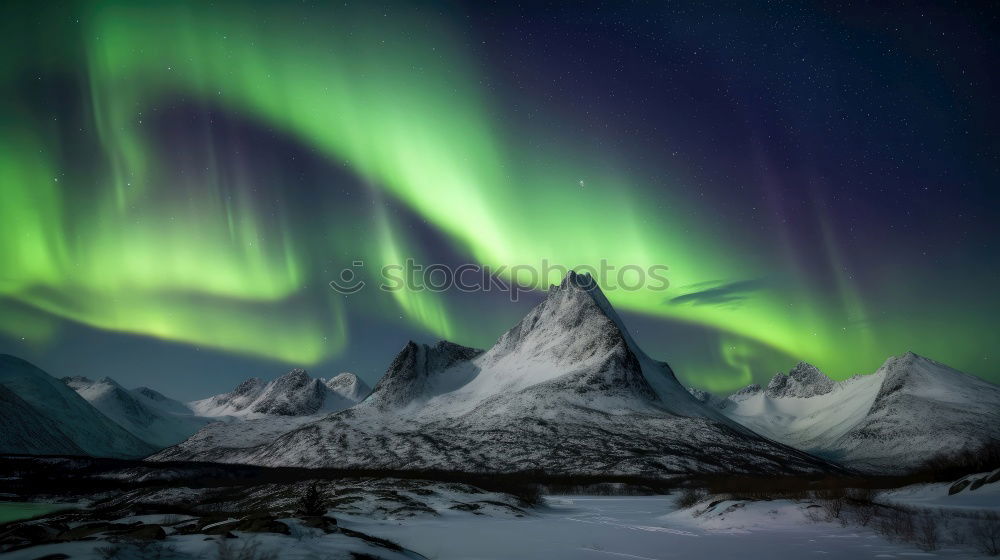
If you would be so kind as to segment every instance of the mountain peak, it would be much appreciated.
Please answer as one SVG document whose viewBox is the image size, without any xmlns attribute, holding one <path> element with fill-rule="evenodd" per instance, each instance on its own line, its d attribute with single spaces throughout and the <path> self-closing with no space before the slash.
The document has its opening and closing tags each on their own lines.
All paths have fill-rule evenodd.
<svg viewBox="0 0 1000 560">
<path fill-rule="evenodd" d="M 551 285 L 546 299 L 562 296 L 566 298 L 567 302 L 579 305 L 594 305 L 620 329 L 623 333 L 627 332 L 612 305 L 590 273 L 580 273 L 570 270 L 559 285 Z"/>
<path fill-rule="evenodd" d="M 605 348 L 620 339 L 636 356 L 646 357 L 632 339 L 620 318 L 590 273 L 580 273 L 570 270 L 558 286 L 552 285 L 544 301 L 533 309 L 516 325 L 502 336 L 489 354 L 503 354 L 508 348 L 519 346 L 536 333 L 549 337 L 565 337 L 570 347 L 578 349 L 585 347 Z"/>
<path fill-rule="evenodd" d="M 140 394 L 152 400 L 157 401 L 162 401 L 167 399 L 167 397 L 161 393 L 151 388 L 144 386 L 140 386 L 133 390 L 134 393 Z"/>
<path fill-rule="evenodd" d="M 77 390 L 91 386 L 95 382 L 86 376 L 67 376 L 60 379 L 60 380 L 72 389 Z"/>
<path fill-rule="evenodd" d="M 344 373 L 329 381 L 311 377 L 307 371 L 301 368 L 296 368 L 267 383 L 258 378 L 250 378 L 240 383 L 233 391 L 189 403 L 189 407 L 197 413 L 206 417 L 235 416 L 242 417 L 271 416 L 302 417 L 342 410 L 353 405 L 367 394 L 368 387 L 352 374 Z"/>
<path fill-rule="evenodd" d="M 910 351 L 898 356 L 890 356 L 877 371 L 876 375 L 881 374 L 885 377 L 882 383 L 881 393 L 890 395 L 906 386 L 933 386 L 944 387 L 950 385 L 964 385 L 970 383 L 977 383 L 981 380 L 929 358 L 922 356 Z"/>
<path fill-rule="evenodd" d="M 352 381 L 360 380 L 360 378 L 355 374 L 351 372 L 342 372 L 329 379 L 327 383 L 331 383 L 339 380 Z"/>
<path fill-rule="evenodd" d="M 117 382 L 113 379 L 107 376 L 100 377 L 96 381 L 83 376 L 69 376 L 61 379 L 62 382 L 85 398 L 90 401 L 103 395 L 107 398 L 115 398 L 127 400 L 130 397 L 124 396 L 128 392 Z"/>
<path fill-rule="evenodd" d="M 679 384 L 667 364 L 650 359 L 636 344 L 598 285 L 589 274 L 569 272 L 559 285 L 551 287 L 545 298 L 485 352 L 467 348 L 445 341 L 429 346 L 410 342 L 397 356 L 366 402 L 368 407 L 403 409 L 415 403 L 446 414 L 460 415 L 482 403 L 494 403 L 526 390 L 549 391 L 557 398 L 587 406 L 591 403 L 633 409 L 655 407 L 690 416 L 716 415 L 714 411 L 703 406 Z"/>
<path fill-rule="evenodd" d="M 481 355 L 483 351 L 442 340 L 431 346 L 410 340 L 394 359 L 386 372 L 371 391 L 371 398 L 365 401 L 380 409 L 397 408 L 406 406 L 417 400 L 430 396 L 440 380 L 434 379 L 441 373 L 462 362 L 467 362 Z"/>
<path fill-rule="evenodd" d="M 325 385 L 331 390 L 353 401 L 359 401 L 366 397 L 371 390 L 369 386 L 355 374 L 350 372 L 343 372 L 325 381 Z"/>
<path fill-rule="evenodd" d="M 243 381 L 236 386 L 231 394 L 237 396 L 245 396 L 258 393 L 263 388 L 264 383 L 260 378 L 252 377 Z"/>
<path fill-rule="evenodd" d="M 600 289 L 589 274 L 580 274 L 570 271 L 559 286 L 553 286 L 544 301 L 531 310 L 519 323 L 502 335 L 496 344 L 483 356 L 486 361 L 496 362 L 511 354 L 526 355 L 564 367 L 601 358 L 617 346 L 641 354 Z"/>
<path fill-rule="evenodd" d="M 766 395 L 772 398 L 795 397 L 804 398 L 828 393 L 834 389 L 836 383 L 815 367 L 805 362 L 800 362 L 786 374 L 778 373 L 772 378 L 765 391 Z"/>
<path fill-rule="evenodd" d="M 568 289 L 578 289 L 588 291 L 598 287 L 596 282 L 590 273 L 578 273 L 573 270 L 569 270 L 559 285 L 550 285 L 549 291 Z"/>
<path fill-rule="evenodd" d="M 759 384 L 749 384 L 736 392 L 735 395 L 750 395 L 759 393 L 763 390 Z"/>
<path fill-rule="evenodd" d="M 298 390 L 313 384 L 321 384 L 321 380 L 312 378 L 306 370 L 301 368 L 294 368 L 268 384 L 268 390 L 272 391 L 276 390 L 285 392 Z"/>
</svg>

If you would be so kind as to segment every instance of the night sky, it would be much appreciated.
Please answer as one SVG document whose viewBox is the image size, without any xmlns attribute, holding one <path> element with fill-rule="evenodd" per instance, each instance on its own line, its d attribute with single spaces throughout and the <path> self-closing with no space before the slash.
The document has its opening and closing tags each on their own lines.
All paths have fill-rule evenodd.
<svg viewBox="0 0 1000 560">
<path fill-rule="evenodd" d="M 512 304 L 506 294 L 374 289 L 380 267 L 413 258 L 417 263 L 590 266 L 666 266 L 669 289 L 605 290 L 646 352 L 670 363 L 685 383 L 724 393 L 808 360 L 836 379 L 874 371 L 887 356 L 911 350 L 970 373 L 1000 382 L 1000 309 L 998 87 L 998 14 L 987 2 L 855 6 L 826 2 L 755 6 L 750 3 L 570 3 L 268 4 L 101 3 L 7 5 L 0 14 L 0 350 L 31 360 L 54 375 L 112 376 L 127 386 L 147 385 L 184 400 L 221 392 L 250 376 L 272 378 L 296 366 L 323 377 L 350 370 L 372 383 L 409 339 L 487 347 L 533 305 L 559 276 L 518 279 L 535 290 Z M 355 294 L 339 295 L 327 285 L 358 260 L 369 287 Z"/>
</svg>

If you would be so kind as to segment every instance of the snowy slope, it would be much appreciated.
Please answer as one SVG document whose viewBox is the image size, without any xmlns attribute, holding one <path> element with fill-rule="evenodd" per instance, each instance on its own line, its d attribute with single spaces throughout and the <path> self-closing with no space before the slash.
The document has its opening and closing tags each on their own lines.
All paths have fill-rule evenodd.
<svg viewBox="0 0 1000 560">
<path fill-rule="evenodd" d="M 787 375 L 778 374 L 764 390 L 754 384 L 722 401 L 714 401 L 715 406 L 732 419 L 769 438 L 864 471 L 894 473 L 913 469 L 932 456 L 976 447 L 991 440 L 1000 440 L 1000 387 L 912 353 L 892 357 L 874 374 L 857 376 L 836 383 L 808 364 L 800 364 Z"/>
<path fill-rule="evenodd" d="M 359 402 L 365 398 L 371 392 L 371 388 L 355 374 L 348 372 L 343 372 L 328 380 L 324 380 L 324 384 L 331 390 L 343 397 L 353 402 Z"/>
<path fill-rule="evenodd" d="M 159 448 L 163 448 L 184 441 L 212 419 L 195 416 L 188 408 L 178 409 L 177 402 L 147 388 L 131 391 L 124 388 L 112 379 L 105 377 L 95 381 L 83 377 L 78 376 L 62 378 L 64 382 L 106 416 L 139 438 Z"/>
<path fill-rule="evenodd" d="M 328 381 L 311 378 L 305 370 L 295 369 L 268 383 L 254 377 L 241 383 L 232 392 L 189 403 L 190 408 L 201 416 L 214 417 L 229 416 L 249 419 L 270 416 L 306 416 L 340 411 L 352 406 L 368 393 L 368 387 L 352 373 L 342 373 Z"/>
<path fill-rule="evenodd" d="M 553 286 L 545 300 L 485 352 L 442 341 L 433 347 L 409 342 L 365 401 L 350 409 L 310 422 L 268 443 L 221 449 L 193 439 L 156 455 L 154 459 L 198 459 L 278 465 L 346 467 L 425 468 L 477 471 L 512 471 L 536 468 L 563 473 L 597 473 L 657 476 L 695 472 L 815 472 L 831 468 L 824 462 L 762 438 L 724 417 L 718 410 L 698 402 L 678 383 L 668 365 L 654 361 L 638 349 L 603 295 L 589 277 L 569 274 L 560 286 Z"/>
<path fill-rule="evenodd" d="M 152 406 L 169 413 L 180 415 L 189 415 L 193 414 L 193 410 L 186 403 L 167 397 L 160 393 L 147 387 L 139 387 L 130 391 L 139 401 L 149 406 Z"/>
<path fill-rule="evenodd" d="M 1000 386 L 966 374 L 937 362 L 908 352 L 905 356 L 889 358 L 876 374 L 885 378 L 871 408 L 863 419 L 831 446 L 835 456 L 846 463 L 877 469 L 895 470 L 917 466 L 932 455 L 976 448 L 989 441 L 1000 441 Z"/>
<path fill-rule="evenodd" d="M 189 407 L 197 414 L 202 416 L 213 417 L 245 415 L 250 413 L 250 408 L 256 398 L 258 398 L 265 385 L 263 381 L 257 378 L 249 378 L 241 383 L 231 392 L 188 403 Z"/>
<path fill-rule="evenodd" d="M 1000 468 L 995 470 L 967 475 L 950 482 L 928 483 L 920 483 L 884 491 L 879 496 L 882 501 L 924 508 L 969 510 L 992 510 L 1000 515 Z"/>
<path fill-rule="evenodd" d="M 371 389 L 353 373 L 344 372 L 328 380 L 311 378 L 304 370 L 296 369 L 268 383 L 254 377 L 241 382 L 232 392 L 189 403 L 187 407 L 199 414 L 222 420 L 205 426 L 182 443 L 182 447 L 202 449 L 200 460 L 216 461 L 234 450 L 266 444 L 280 436 L 304 425 L 315 421 L 324 415 L 349 408 L 368 395 Z M 177 454 L 173 449 L 163 453 Z"/>
<path fill-rule="evenodd" d="M 3 385 L 0 385 L 0 424 L 3 428 L 0 432 L 0 453 L 43 455 L 86 455 L 67 435 L 62 432 L 56 422 L 44 415 Z"/>
<path fill-rule="evenodd" d="M 186 454 L 178 453 L 177 449 L 199 449 L 198 461 L 219 461 L 235 451 L 266 444 L 272 442 L 279 437 L 302 426 L 316 421 L 320 417 L 316 415 L 299 416 L 257 415 L 253 417 L 243 416 L 232 416 L 220 417 L 218 421 L 206 425 L 186 440 L 178 445 L 161 451 L 153 457 L 167 460 L 174 458 L 182 458 Z"/>
<path fill-rule="evenodd" d="M 797 365 L 789 375 L 777 374 L 765 389 L 751 385 L 720 402 L 715 402 L 727 416 L 761 434 L 800 449 L 816 452 L 823 452 L 861 420 L 871 407 L 880 386 L 880 378 L 876 376 L 859 376 L 837 383 L 823 376 L 829 383 L 821 384 L 822 389 L 809 390 L 801 377 L 801 371 L 816 371 L 813 367 L 805 363 Z M 810 393 L 808 397 L 797 396 L 802 393 Z"/>
<path fill-rule="evenodd" d="M 48 419 L 78 448 L 88 455 L 110 457 L 141 457 L 152 453 L 156 448 L 133 435 L 111 420 L 62 382 L 25 361 L 10 355 L 0 355 L 0 384 L 41 415 Z M 2 438 L 5 442 L 14 439 L 14 434 L 7 434 Z M 10 427 L 19 425 L 4 423 L 4 432 Z"/>
</svg>

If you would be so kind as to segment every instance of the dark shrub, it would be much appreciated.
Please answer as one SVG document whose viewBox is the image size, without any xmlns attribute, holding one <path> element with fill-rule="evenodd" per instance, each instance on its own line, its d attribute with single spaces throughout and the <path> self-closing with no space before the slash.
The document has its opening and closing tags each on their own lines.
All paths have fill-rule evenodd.
<svg viewBox="0 0 1000 560">
<path fill-rule="evenodd" d="M 704 496 L 703 492 L 693 488 L 684 488 L 678 495 L 675 501 L 675 505 L 680 509 L 684 509 L 692 507 L 698 503 Z"/>
<path fill-rule="evenodd" d="M 987 512 L 982 514 L 972 521 L 969 536 L 972 544 L 985 554 L 992 556 L 1000 555 L 1000 515 L 995 512 Z"/>
<path fill-rule="evenodd" d="M 847 519 L 843 514 L 847 503 L 847 489 L 840 487 L 833 487 L 818 491 L 814 495 L 819 500 L 826 517 L 826 521 L 839 520 L 842 525 L 846 525 Z"/>
<path fill-rule="evenodd" d="M 873 489 L 867 488 L 851 489 L 847 495 L 847 508 L 854 520 L 861 526 L 868 526 L 878 511 L 878 506 L 874 501 L 877 494 Z"/>
<path fill-rule="evenodd" d="M 510 493 L 516 497 L 525 505 L 531 507 L 535 507 L 539 505 L 543 502 L 543 495 L 538 484 L 524 484 L 510 489 Z"/>
<path fill-rule="evenodd" d="M 934 513 L 928 512 L 919 516 L 914 523 L 915 535 L 915 540 L 917 547 L 924 551 L 933 551 L 938 549 L 939 545 L 938 520 Z"/>
<path fill-rule="evenodd" d="M 301 514 L 309 516 L 320 516 L 325 514 L 326 510 L 326 503 L 324 498 L 320 492 L 317 483 L 314 482 L 308 486 L 305 493 L 300 500 L 298 509 Z"/>
<path fill-rule="evenodd" d="M 972 449 L 965 449 L 957 453 L 941 454 L 933 457 L 924 462 L 917 470 L 918 473 L 928 475 L 939 481 L 951 481 L 966 475 L 990 471 L 1000 468 L 1000 441 L 992 440 Z"/>
<path fill-rule="evenodd" d="M 912 542 L 915 540 L 916 530 L 914 522 L 915 513 L 908 508 L 900 506 L 894 506 L 886 509 L 880 517 L 875 525 L 876 530 L 890 540 L 901 542 Z"/>
</svg>

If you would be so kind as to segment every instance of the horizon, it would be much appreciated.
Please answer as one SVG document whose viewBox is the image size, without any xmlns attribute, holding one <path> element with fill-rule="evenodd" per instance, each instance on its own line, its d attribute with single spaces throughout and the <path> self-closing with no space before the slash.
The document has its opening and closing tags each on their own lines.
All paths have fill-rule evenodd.
<svg viewBox="0 0 1000 560">
<path fill-rule="evenodd" d="M 228 393 L 239 384 L 252 378 L 257 378 L 267 383 L 297 371 L 305 371 L 312 379 L 330 380 L 342 374 L 352 374 L 356 376 L 370 388 L 374 388 L 385 373 L 385 369 L 370 379 L 366 379 L 358 373 L 344 370 L 331 374 L 318 373 L 307 367 L 293 366 L 279 372 L 264 376 L 252 375 L 239 379 L 232 385 L 220 391 L 183 396 L 174 395 L 168 389 L 147 385 L 128 385 L 109 375 L 93 378 L 81 375 L 58 375 L 21 356 L 0 352 L 28 362 L 56 378 L 81 377 L 93 382 L 108 378 L 129 390 L 144 388 L 150 388 L 167 397 L 184 402 L 190 402 Z M 755 381 L 728 391 L 722 391 L 699 387 L 696 379 L 694 384 L 685 383 L 685 375 L 672 368 L 679 381 L 686 387 L 705 391 L 716 396 L 725 398 L 752 386 L 767 387 L 769 382 L 779 375 L 787 375 L 801 364 L 817 367 L 806 360 L 799 360 L 785 370 L 775 372 L 760 382 Z M 876 368 L 866 372 L 858 372 L 843 378 L 839 379 L 828 374 L 820 368 L 816 368 L 822 375 L 836 382 L 877 373 L 889 360 L 904 357 L 909 354 L 939 363 L 943 363 L 931 357 L 922 355 L 910 350 L 896 354 L 892 354 L 885 357 Z M 571 270 L 566 273 L 562 282 L 550 284 L 547 292 L 557 289 L 574 274 L 587 278 L 590 287 L 581 287 L 585 291 L 595 290 L 602 291 L 600 285 L 596 283 L 588 272 L 578 273 Z M 440 339 L 424 342 L 413 339 L 407 339 L 399 350 L 386 357 L 386 368 L 408 344 L 426 344 L 432 346 L 440 342 L 452 342 L 445 339 Z M 629 336 L 634 336 L 625 320 L 620 320 Z M 654 358 L 669 365 L 669 361 L 650 355 Z M 504 332 L 515 327 L 522 319 L 507 328 Z M 486 350 L 494 345 L 490 344 L 479 349 Z M 649 353 L 638 344 L 640 352 Z M 612 307 L 612 313 L 618 315 L 618 310 Z M 497 339 L 502 337 L 502 332 Z"/>
</svg>

